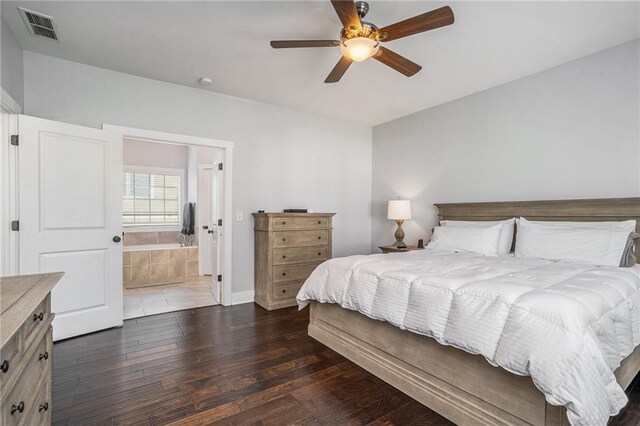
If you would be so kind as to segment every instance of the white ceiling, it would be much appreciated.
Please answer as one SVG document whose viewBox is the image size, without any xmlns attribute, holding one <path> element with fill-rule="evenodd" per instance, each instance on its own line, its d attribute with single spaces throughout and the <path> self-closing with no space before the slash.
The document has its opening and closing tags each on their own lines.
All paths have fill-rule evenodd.
<svg viewBox="0 0 640 426">
<path fill-rule="evenodd" d="M 471 94 L 596 52 L 640 37 L 640 2 L 581 1 L 559 2 L 482 2 L 372 1 L 367 19 L 380 27 L 447 4 L 451 6 L 457 19 L 454 25 L 388 43 L 384 45 L 424 66 L 413 78 L 407 78 L 374 60 L 354 64 L 338 84 L 323 84 L 324 80 L 341 55 L 338 48 L 273 50 L 268 43 L 274 39 L 333 39 L 338 37 L 340 23 L 329 1 L 320 1 L 230 1 L 190 2 L 2 1 L 2 14 L 24 49 L 113 70 L 193 87 L 200 87 L 197 82 L 202 75 L 212 78 L 215 84 L 206 90 L 374 125 Z M 60 43 L 30 36 L 17 10 L 18 5 L 52 16 L 58 25 Z"/>
</svg>

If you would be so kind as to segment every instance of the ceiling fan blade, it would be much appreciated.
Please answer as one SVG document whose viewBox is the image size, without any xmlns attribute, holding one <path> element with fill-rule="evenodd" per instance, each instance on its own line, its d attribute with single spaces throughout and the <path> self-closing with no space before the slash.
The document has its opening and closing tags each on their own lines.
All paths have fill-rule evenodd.
<svg viewBox="0 0 640 426">
<path fill-rule="evenodd" d="M 378 53 L 371 57 L 390 67 L 408 77 L 410 77 L 414 75 L 422 69 L 421 66 L 386 48 L 380 46 Z"/>
<path fill-rule="evenodd" d="M 388 41 L 393 40 L 431 30 L 445 26 L 450 25 L 454 23 L 454 16 L 450 6 L 445 6 L 440 8 L 390 25 L 382 28 L 377 31 L 379 41 Z"/>
<path fill-rule="evenodd" d="M 271 47 L 278 49 L 281 48 L 299 48 L 322 47 L 335 47 L 340 46 L 341 42 L 337 40 L 278 40 L 270 42 Z"/>
<path fill-rule="evenodd" d="M 324 83 L 334 83 L 339 81 L 352 63 L 353 60 L 343 55 L 339 61 L 325 80 Z"/>
<path fill-rule="evenodd" d="M 358 31 L 362 31 L 362 25 L 357 11 L 353 0 L 330 0 L 344 28 L 355 27 Z"/>
</svg>

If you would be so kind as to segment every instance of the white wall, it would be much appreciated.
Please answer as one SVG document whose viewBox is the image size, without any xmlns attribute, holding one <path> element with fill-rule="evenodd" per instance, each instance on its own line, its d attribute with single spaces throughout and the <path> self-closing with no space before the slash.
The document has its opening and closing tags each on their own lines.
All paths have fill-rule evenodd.
<svg viewBox="0 0 640 426">
<path fill-rule="evenodd" d="M 23 51 L 3 17 L 0 20 L 0 85 L 20 106 L 24 106 L 23 81 Z"/>
<path fill-rule="evenodd" d="M 233 293 L 253 290 L 253 223 L 250 213 L 258 210 L 277 211 L 291 207 L 306 207 L 318 212 L 337 212 L 334 222 L 334 256 L 369 252 L 371 241 L 371 128 L 283 108 L 101 69 L 25 51 L 24 57 L 25 114 L 98 128 L 104 123 L 235 141 L 234 158 L 233 195 L 234 211 L 242 210 L 246 214 L 244 222 L 233 222 Z"/>
<path fill-rule="evenodd" d="M 640 41 L 636 40 L 625 44 L 492 89 L 374 127 L 373 134 L 373 205 L 372 250 L 378 245 L 393 243 L 394 222 L 386 220 L 386 201 L 400 196 L 412 200 L 414 219 L 405 223 L 406 241 L 414 244 L 417 238 L 426 238 L 437 221 L 437 211 L 432 203 L 453 202 L 584 198 L 640 196 Z"/>
</svg>

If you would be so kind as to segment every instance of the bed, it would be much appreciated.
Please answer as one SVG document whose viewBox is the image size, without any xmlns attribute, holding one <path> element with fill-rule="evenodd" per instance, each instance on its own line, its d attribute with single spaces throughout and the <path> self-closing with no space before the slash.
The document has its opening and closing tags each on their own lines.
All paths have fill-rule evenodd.
<svg viewBox="0 0 640 426">
<path fill-rule="evenodd" d="M 433 338 L 402 329 L 387 322 L 369 318 L 359 312 L 330 303 L 320 303 L 311 299 L 309 335 L 459 425 L 569 425 L 566 407 L 549 404 L 530 376 L 514 374 L 490 364 L 486 358 L 454 347 L 441 344 Z M 579 221 L 606 221 L 634 219 L 640 224 L 640 198 L 480 203 L 438 204 L 440 220 L 500 220 L 520 216 L 534 220 Z M 625 390 L 640 370 L 640 350 L 634 343 L 617 365 L 614 380 Z M 636 255 L 640 254 L 640 247 L 636 247 Z M 410 254 L 398 254 L 392 256 L 407 256 Z"/>
</svg>

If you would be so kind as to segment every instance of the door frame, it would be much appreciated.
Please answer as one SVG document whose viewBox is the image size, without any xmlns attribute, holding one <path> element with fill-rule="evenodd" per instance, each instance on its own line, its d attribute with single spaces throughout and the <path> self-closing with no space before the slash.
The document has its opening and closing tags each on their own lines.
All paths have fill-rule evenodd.
<svg viewBox="0 0 640 426">
<path fill-rule="evenodd" d="M 102 129 L 118 134 L 124 139 L 134 139 L 152 142 L 159 142 L 190 146 L 199 146 L 223 149 L 224 177 L 224 209 L 222 213 L 222 218 L 224 226 L 221 246 L 223 247 L 222 258 L 222 267 L 221 304 L 225 306 L 232 306 L 232 228 L 231 224 L 232 212 L 232 183 L 233 151 L 234 143 L 229 141 L 149 130 L 107 124 L 103 124 Z"/>
<path fill-rule="evenodd" d="M 22 108 L 5 90 L 0 87 L 0 108 L 1 120 L 0 124 L 2 141 L 0 149 L 0 168 L 2 172 L 0 176 L 0 186 L 2 193 L 0 205 L 0 276 L 10 276 L 19 274 L 19 232 L 11 231 L 9 227 L 10 221 L 19 219 L 18 202 L 18 148 L 8 143 L 10 135 L 18 133 L 18 114 L 22 114 Z"/>
</svg>

